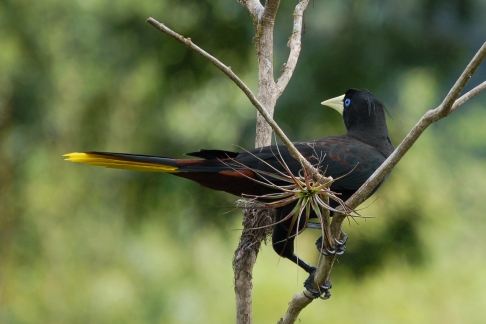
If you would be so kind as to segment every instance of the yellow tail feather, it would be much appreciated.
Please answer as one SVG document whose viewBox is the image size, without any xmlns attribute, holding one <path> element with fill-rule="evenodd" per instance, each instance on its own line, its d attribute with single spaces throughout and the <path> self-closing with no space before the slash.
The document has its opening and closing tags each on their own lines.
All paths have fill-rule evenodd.
<svg viewBox="0 0 486 324">
<path fill-rule="evenodd" d="M 124 169 L 138 171 L 157 172 L 172 173 L 177 172 L 178 168 L 173 166 L 151 163 L 144 162 L 132 161 L 126 158 L 107 155 L 96 154 L 92 153 L 80 153 L 76 152 L 74 153 L 64 154 L 63 156 L 67 157 L 65 160 L 74 162 L 83 163 L 90 165 L 99 166 L 103 166 L 109 168 Z"/>
</svg>

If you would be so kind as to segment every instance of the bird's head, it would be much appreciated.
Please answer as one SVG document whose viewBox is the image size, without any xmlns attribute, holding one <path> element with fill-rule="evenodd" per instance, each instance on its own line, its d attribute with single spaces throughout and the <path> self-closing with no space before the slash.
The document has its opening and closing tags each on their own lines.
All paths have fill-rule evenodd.
<svg viewBox="0 0 486 324">
<path fill-rule="evenodd" d="M 386 126 L 386 122 L 385 113 L 388 113 L 383 103 L 368 90 L 349 89 L 345 94 L 322 102 L 321 104 L 332 108 L 339 112 L 343 117 L 345 126 L 348 131 L 355 129 L 372 129 L 377 127 Z"/>
<path fill-rule="evenodd" d="M 336 110 L 342 115 L 347 132 L 347 136 L 355 138 L 365 143 L 374 146 L 388 156 L 393 150 L 393 146 L 389 137 L 385 114 L 388 112 L 382 102 L 373 95 L 370 91 L 366 90 L 350 89 L 343 95 L 322 102 L 322 104 L 330 107 Z"/>
</svg>

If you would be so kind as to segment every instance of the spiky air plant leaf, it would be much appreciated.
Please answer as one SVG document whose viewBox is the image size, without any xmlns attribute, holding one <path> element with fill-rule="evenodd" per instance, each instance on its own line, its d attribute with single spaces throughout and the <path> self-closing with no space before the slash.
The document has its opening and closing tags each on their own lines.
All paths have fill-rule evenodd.
<svg viewBox="0 0 486 324">
<path fill-rule="evenodd" d="M 248 169 L 256 173 L 261 180 L 250 178 L 243 173 L 239 173 L 251 180 L 268 187 L 276 192 L 258 196 L 252 195 L 243 195 L 251 201 L 257 201 L 261 203 L 259 208 L 268 209 L 281 208 L 290 204 L 295 204 L 292 210 L 286 216 L 279 220 L 275 220 L 272 224 L 261 227 L 256 227 L 253 229 L 260 229 L 264 227 L 273 226 L 290 220 L 289 231 L 286 240 L 294 236 L 298 236 L 306 228 L 310 218 L 316 217 L 320 223 L 323 237 L 321 249 L 331 250 L 335 244 L 331 238 L 330 229 L 330 212 L 343 214 L 347 216 L 360 216 L 357 212 L 352 209 L 339 197 L 339 194 L 329 189 L 333 182 L 347 175 L 335 179 L 325 176 L 325 171 L 319 171 L 320 176 L 315 179 L 310 177 L 304 167 L 299 173 L 299 175 L 294 175 L 284 161 L 279 152 L 278 153 L 279 157 L 276 156 L 284 171 L 279 170 L 265 161 L 260 159 L 264 163 L 274 171 L 270 172 L 250 168 L 233 159 L 231 163 L 224 162 L 236 172 L 241 168 Z M 330 206 L 329 200 L 337 202 L 342 208 L 341 212 Z M 289 184 L 283 185 L 276 184 L 276 182 Z M 314 166 L 319 170 L 319 164 Z M 295 233 L 290 232 L 295 228 Z"/>
</svg>

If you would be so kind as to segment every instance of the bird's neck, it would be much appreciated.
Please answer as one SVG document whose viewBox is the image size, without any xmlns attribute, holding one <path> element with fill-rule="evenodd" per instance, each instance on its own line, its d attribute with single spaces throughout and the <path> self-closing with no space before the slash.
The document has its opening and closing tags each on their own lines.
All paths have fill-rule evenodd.
<svg viewBox="0 0 486 324">
<path fill-rule="evenodd" d="M 350 137 L 354 138 L 364 143 L 374 147 L 384 154 L 385 156 L 389 156 L 393 152 L 394 148 L 390 140 L 386 124 L 384 125 L 375 125 L 372 132 L 369 131 L 369 129 L 362 129 L 358 126 L 348 130 L 346 135 Z"/>
</svg>

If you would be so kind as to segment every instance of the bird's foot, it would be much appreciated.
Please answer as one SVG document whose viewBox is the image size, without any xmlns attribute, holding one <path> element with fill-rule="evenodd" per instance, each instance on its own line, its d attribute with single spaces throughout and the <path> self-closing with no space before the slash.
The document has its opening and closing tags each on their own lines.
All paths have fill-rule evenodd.
<svg viewBox="0 0 486 324">
<path fill-rule="evenodd" d="M 315 244 L 316 244 L 318 250 L 322 255 L 327 256 L 339 255 L 343 255 L 346 250 L 346 243 L 348 239 L 348 237 L 345 233 L 343 237 L 341 240 L 336 240 L 336 244 L 333 248 L 329 249 L 323 246 L 323 240 L 322 236 L 317 240 Z"/>
<path fill-rule="evenodd" d="M 328 299 L 332 296 L 329 290 L 333 287 L 329 279 L 327 280 L 325 284 L 321 285 L 316 290 L 314 287 L 314 278 L 316 271 L 315 267 L 314 269 L 304 283 L 304 287 L 312 294 L 309 297 L 308 293 L 304 292 L 304 294 L 307 298 L 312 299 L 320 298 L 324 300 Z"/>
</svg>

